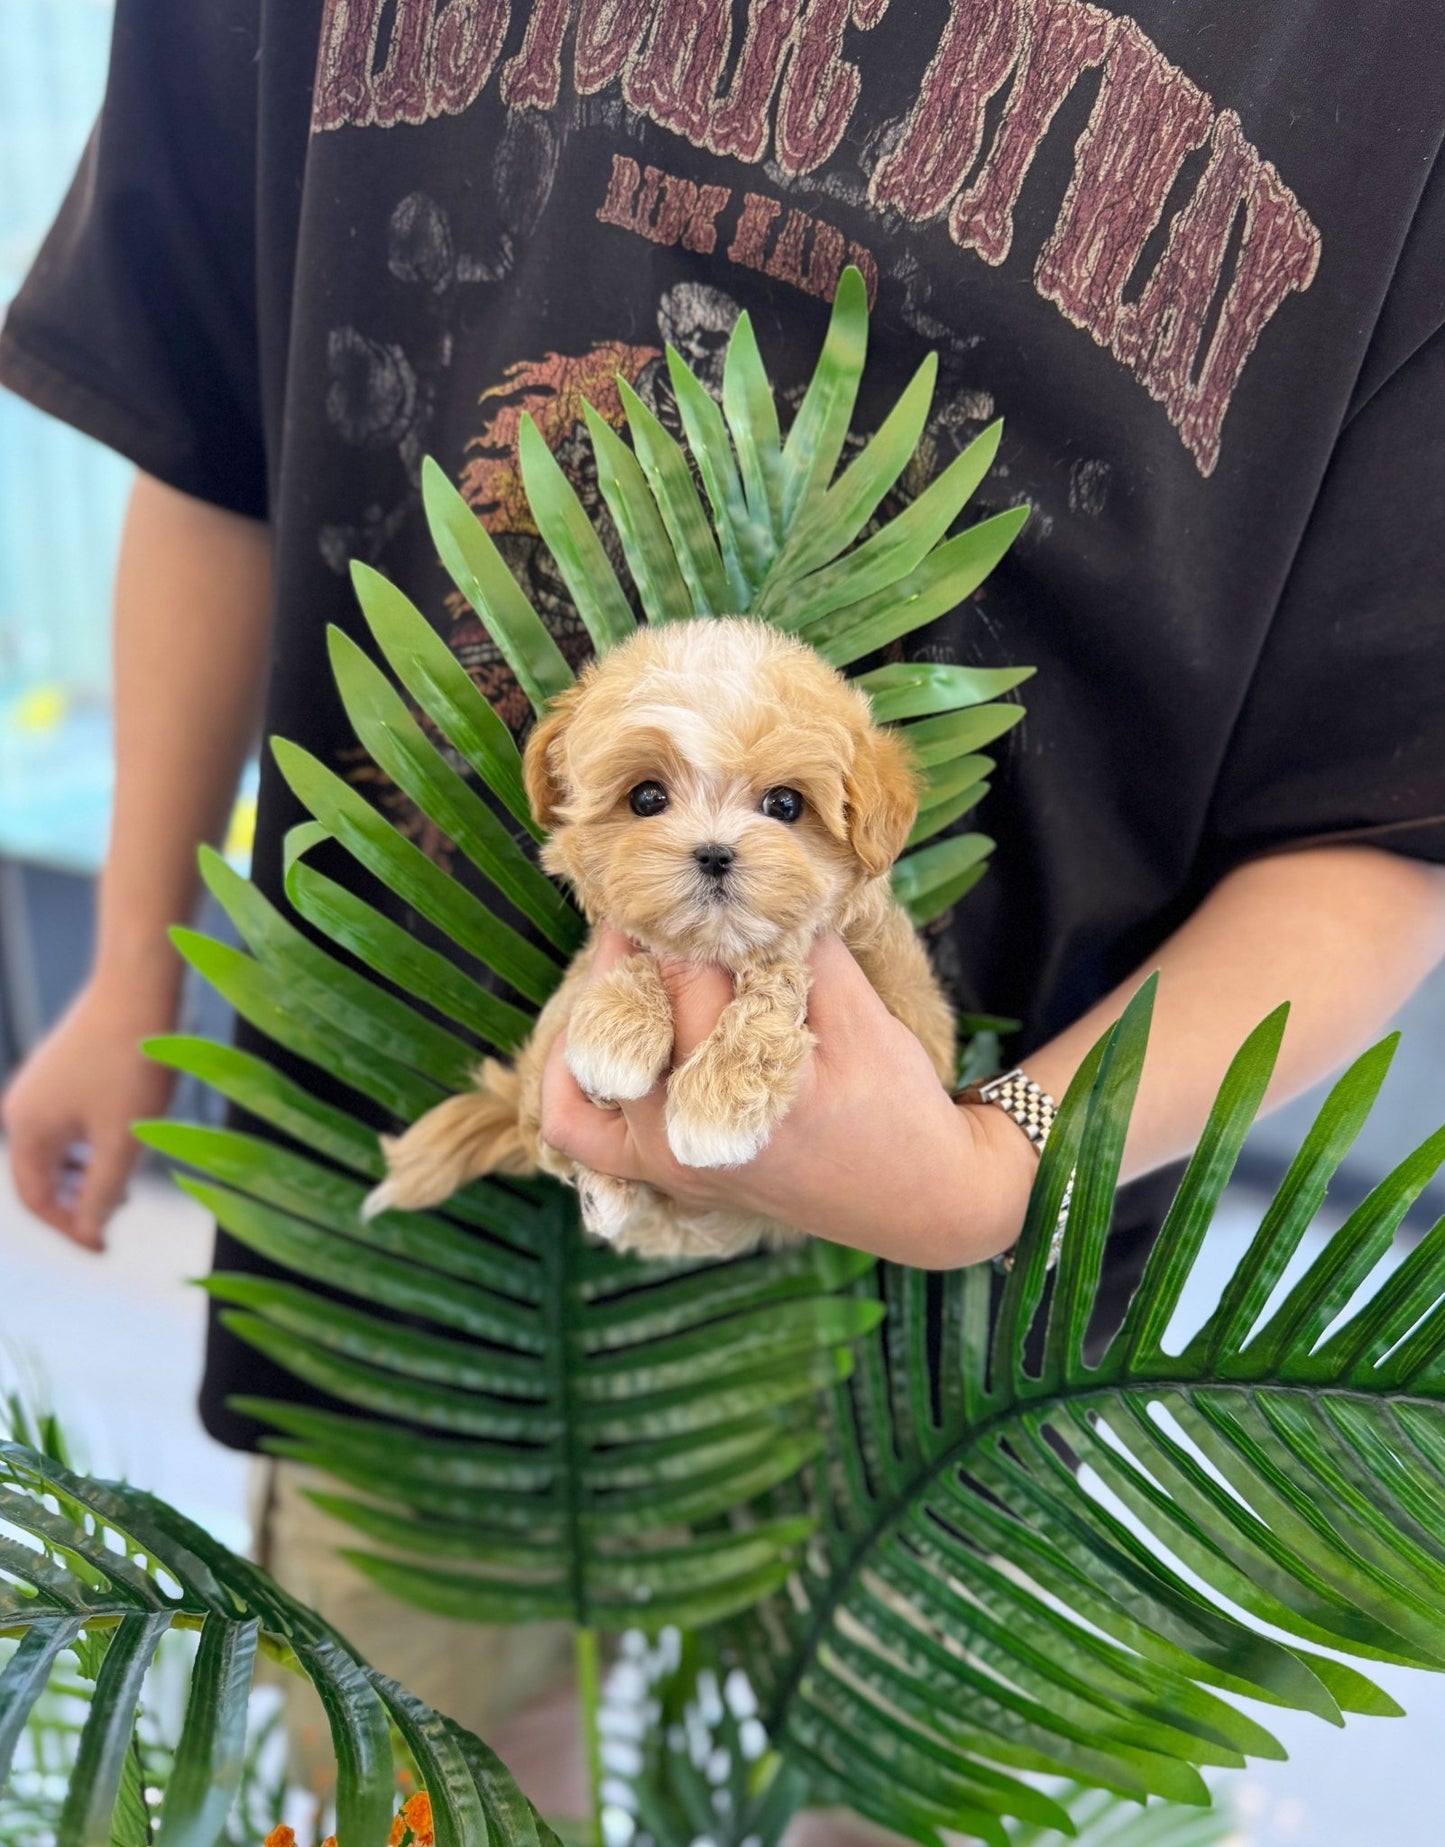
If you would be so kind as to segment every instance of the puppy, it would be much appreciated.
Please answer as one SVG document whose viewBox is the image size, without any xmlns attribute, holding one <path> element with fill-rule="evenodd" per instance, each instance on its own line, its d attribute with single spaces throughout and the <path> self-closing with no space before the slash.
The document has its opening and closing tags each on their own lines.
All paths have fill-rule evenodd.
<svg viewBox="0 0 1445 1847">
<path fill-rule="evenodd" d="M 541 864 L 569 882 L 594 929 L 511 1068 L 488 1058 L 478 1069 L 476 1089 L 439 1105 L 398 1138 L 383 1137 L 389 1176 L 366 1200 L 365 1213 L 432 1205 L 478 1175 L 552 1173 L 578 1186 L 586 1229 L 620 1249 L 654 1257 L 731 1255 L 800 1235 L 756 1216 L 686 1210 L 648 1187 L 578 1170 L 541 1139 L 541 1075 L 557 1035 L 566 1028 L 565 1060 L 582 1090 L 602 1103 L 640 1098 L 666 1076 L 665 1122 L 672 1154 L 686 1166 L 723 1168 L 752 1160 L 789 1107 L 813 1042 L 806 1024 L 809 945 L 823 931 L 840 934 L 890 1011 L 917 1035 L 945 1085 L 954 1081 L 954 1020 L 910 921 L 891 895 L 888 875 L 917 815 L 917 779 L 900 738 L 873 723 L 867 699 L 805 645 L 761 621 L 724 617 L 642 627 L 557 698 L 530 735 L 522 767 L 535 818 L 550 830 Z M 721 966 L 733 974 L 735 993 L 710 1038 L 672 1070 L 673 1022 L 656 955 Z M 601 980 L 589 982 L 597 925 L 606 920 L 644 947 Z"/>
</svg>

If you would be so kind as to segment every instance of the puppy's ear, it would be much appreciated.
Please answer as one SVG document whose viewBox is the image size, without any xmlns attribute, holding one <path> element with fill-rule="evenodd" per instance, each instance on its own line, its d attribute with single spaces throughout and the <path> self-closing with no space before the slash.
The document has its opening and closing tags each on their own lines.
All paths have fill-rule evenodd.
<svg viewBox="0 0 1445 1847">
<path fill-rule="evenodd" d="M 901 853 L 918 812 L 917 775 L 906 748 L 894 732 L 873 725 L 858 737 L 852 766 L 845 778 L 846 815 L 849 841 L 857 859 L 871 877 L 885 873 Z"/>
<path fill-rule="evenodd" d="M 567 793 L 563 775 L 562 738 L 574 715 L 581 685 L 574 684 L 556 697 L 535 725 L 524 747 L 522 769 L 524 786 L 534 817 L 541 826 L 550 830 Z"/>
</svg>

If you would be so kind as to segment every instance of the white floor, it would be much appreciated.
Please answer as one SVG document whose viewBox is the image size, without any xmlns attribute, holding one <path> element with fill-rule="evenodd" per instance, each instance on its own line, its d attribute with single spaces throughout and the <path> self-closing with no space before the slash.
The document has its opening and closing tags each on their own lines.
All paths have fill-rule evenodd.
<svg viewBox="0 0 1445 1847">
<path fill-rule="evenodd" d="M 162 1180 L 140 1181 L 114 1224 L 108 1253 L 99 1259 L 78 1251 L 24 1214 L 8 1189 L 0 1148 L 0 1375 L 29 1377 L 63 1416 L 92 1473 L 121 1474 L 162 1494 L 238 1550 L 245 1546 L 245 1459 L 214 1445 L 200 1429 L 193 1402 L 200 1366 L 204 1300 L 186 1284 L 209 1266 L 209 1225 L 198 1209 Z M 1255 1765 L 1226 1783 L 1240 1821 L 1239 1847 L 1414 1847 L 1441 1838 L 1438 1753 L 1445 1742 L 1445 1679 L 1385 1669 L 1376 1676 L 1410 1713 L 1404 1721 L 1353 1719 L 1344 1734 L 1308 1718 L 1259 1713 L 1292 1753 L 1288 1763 Z M 1210 1272 L 1195 1279 L 1201 1294 L 1216 1289 L 1236 1260 L 1253 1225 L 1243 1208 L 1216 1227 Z"/>
<path fill-rule="evenodd" d="M 108 1250 L 99 1257 L 74 1246 L 24 1211 L 11 1190 L 4 1150 L 0 1144 L 0 1380 L 19 1379 L 38 1403 L 56 1409 L 83 1465 L 92 1475 L 124 1477 L 163 1496 L 237 1550 L 245 1550 L 248 1533 L 245 1509 L 246 1458 L 209 1440 L 196 1415 L 195 1398 L 201 1369 L 205 1306 L 204 1294 L 188 1284 L 210 1269 L 211 1226 L 199 1208 L 164 1178 L 137 1181 L 110 1227 Z"/>
</svg>

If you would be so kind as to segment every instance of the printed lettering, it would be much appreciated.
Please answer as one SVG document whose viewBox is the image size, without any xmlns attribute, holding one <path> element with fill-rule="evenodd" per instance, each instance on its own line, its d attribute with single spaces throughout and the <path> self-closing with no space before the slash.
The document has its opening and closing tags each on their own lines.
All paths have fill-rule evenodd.
<svg viewBox="0 0 1445 1847">
<path fill-rule="evenodd" d="M 1123 292 L 1150 234 L 1158 224 L 1169 191 L 1187 153 L 1207 139 L 1213 114 L 1207 97 L 1159 52 L 1132 21 L 1125 21 L 1115 41 L 1091 118 L 1077 148 L 1075 171 L 1054 231 L 1040 255 L 1034 277 L 1040 292 L 1102 345 L 1111 345 L 1123 306 Z"/>
<path fill-rule="evenodd" d="M 1320 233 L 1274 167 L 1245 139 L 1237 113 L 1224 110 L 1215 123 L 1210 163 L 1192 200 L 1174 219 L 1165 251 L 1136 303 L 1125 306 L 1115 333 L 1114 350 L 1164 408 L 1207 477 L 1217 463 L 1222 421 L 1241 373 L 1265 327 L 1289 293 L 1310 288 L 1322 252 Z M 1242 205 L 1245 218 L 1238 260 L 1209 350 L 1197 365 L 1203 328 L 1219 285 L 1234 222 Z"/>
<path fill-rule="evenodd" d="M 660 245 L 680 246 L 706 255 L 716 247 L 716 218 L 731 197 L 731 188 L 700 185 L 650 166 L 643 171 L 630 158 L 614 155 L 612 175 L 606 199 L 597 213 L 598 220 L 634 232 Z"/>
<path fill-rule="evenodd" d="M 373 121 L 379 128 L 402 122 L 417 124 L 426 119 L 425 69 L 431 0 L 398 0 L 394 15 L 386 64 L 372 79 Z"/>
<path fill-rule="evenodd" d="M 502 99 L 510 108 L 553 108 L 557 104 L 561 79 L 561 50 L 573 0 L 534 0 L 522 46 L 504 67 L 500 87 Z"/>
<path fill-rule="evenodd" d="M 634 229 L 636 224 L 636 201 L 641 182 L 641 171 L 638 163 L 628 157 L 614 154 L 610 181 L 606 198 L 596 214 L 599 221 L 626 229 Z"/>
<path fill-rule="evenodd" d="M 800 210 L 789 210 L 770 250 L 767 245 L 773 225 L 783 208 L 779 201 L 754 193 L 746 193 L 737 229 L 726 253 L 731 261 L 752 268 L 807 292 L 831 300 L 844 264 L 853 262 L 865 277 L 870 303 L 876 295 L 877 266 L 870 250 L 846 238 L 837 227 Z"/>
<path fill-rule="evenodd" d="M 488 82 L 503 44 L 510 10 L 505 0 L 447 0 L 433 25 L 427 63 L 427 115 L 458 114 L 468 108 Z"/>
<path fill-rule="evenodd" d="M 802 0 L 755 0 L 750 4 L 747 31 L 728 94 L 714 103 L 704 141 L 711 152 L 753 163 L 762 159 L 768 144 L 770 111 L 786 58 L 796 38 Z"/>
<path fill-rule="evenodd" d="M 384 0 L 326 0 L 320 30 L 311 127 L 315 133 L 372 120 L 370 75 Z"/>
<path fill-rule="evenodd" d="M 886 10 L 887 0 L 869 0 L 861 9 L 851 0 L 812 0 L 800 27 L 780 99 L 776 133 L 776 156 L 782 168 L 796 175 L 813 170 L 834 152 L 846 129 L 857 102 L 861 81 L 857 66 L 841 56 L 843 30 L 851 22 L 872 27 Z"/>
<path fill-rule="evenodd" d="M 416 125 L 445 113 L 460 113 L 473 103 L 491 76 L 509 21 L 508 0 L 448 0 L 434 13 L 435 0 L 397 0 L 385 66 L 374 69 L 386 0 L 328 0 L 320 35 L 312 124 L 315 132 L 347 125 L 389 127 L 402 123 Z"/>
<path fill-rule="evenodd" d="M 1012 244 L 1014 210 L 1026 176 L 1058 110 L 1081 73 L 1102 63 L 1111 46 L 1119 21 L 1096 6 L 1078 4 L 1078 0 L 1033 0 L 1026 10 L 1014 76 L 993 145 L 976 182 L 956 199 L 949 217 L 950 234 L 961 247 L 975 250 L 990 264 L 1002 264 Z"/>
<path fill-rule="evenodd" d="M 731 36 L 731 0 L 668 0 L 655 11 L 652 37 L 642 55 L 623 74 L 623 96 L 628 103 L 661 126 L 701 145 L 711 113 L 714 94 L 724 65 Z"/>
<path fill-rule="evenodd" d="M 981 148 L 985 106 L 1012 69 L 1019 50 L 1020 29 L 1017 5 L 1001 6 L 997 0 L 954 0 L 953 13 L 896 146 L 873 172 L 868 197 L 875 206 L 893 206 L 910 219 L 923 220 L 940 214 L 969 174 Z"/>
<path fill-rule="evenodd" d="M 732 242 L 727 252 L 729 259 L 737 264 L 759 270 L 765 267 L 767 238 L 772 223 L 782 209 L 780 201 L 749 192 L 744 195 L 743 211 Z"/>
<path fill-rule="evenodd" d="M 1163 407 L 1205 475 L 1217 465 L 1222 423 L 1245 366 L 1270 320 L 1290 293 L 1310 288 L 1321 257 L 1320 233 L 1292 191 L 1246 138 L 1238 116 L 1215 105 L 1129 18 L 1086 0 L 950 0 L 947 20 L 898 133 L 869 178 L 868 203 L 916 223 L 945 216 L 951 242 L 997 266 L 1011 253 L 1019 195 L 1065 100 L 1084 72 L 1102 67 L 1099 89 L 1054 226 L 1033 267 L 1037 291 L 1130 370 Z M 812 172 L 836 154 L 861 99 L 860 68 L 842 54 L 847 31 L 877 26 L 891 0 L 533 0 L 520 47 L 501 69 L 499 99 L 508 109 L 554 109 L 562 93 L 564 46 L 572 33 L 572 81 L 579 96 L 617 86 L 627 107 L 710 153 L 756 164 L 772 154 L 784 176 Z M 410 125 L 469 109 L 496 73 L 512 12 L 509 0 L 321 0 L 312 130 Z M 874 294 L 878 270 L 871 252 L 828 221 L 761 193 L 743 193 L 725 252 L 730 260 L 818 296 L 832 296 L 843 263 L 856 262 Z M 732 189 L 672 174 L 616 153 L 598 219 L 655 243 L 705 254 L 717 250 Z M 1191 153 L 1208 145 L 1209 158 L 1193 196 L 1158 237 L 1167 202 Z M 987 107 L 1005 89 L 991 146 L 984 146 Z M 1164 245 L 1151 274 L 1138 281 L 1151 238 Z"/>
<path fill-rule="evenodd" d="M 594 94 L 616 80 L 643 40 L 654 0 L 582 0 L 576 30 L 574 53 L 574 83 L 579 94 Z"/>
</svg>

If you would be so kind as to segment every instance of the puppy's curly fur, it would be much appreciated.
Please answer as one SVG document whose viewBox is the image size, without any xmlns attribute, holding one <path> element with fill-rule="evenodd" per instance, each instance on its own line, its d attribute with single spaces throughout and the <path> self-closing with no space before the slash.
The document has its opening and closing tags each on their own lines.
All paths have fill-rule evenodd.
<svg viewBox="0 0 1445 1847">
<path fill-rule="evenodd" d="M 524 753 L 525 784 L 535 815 L 550 831 L 542 864 L 571 883 L 590 922 L 614 924 L 645 948 L 599 981 L 589 981 L 596 935 L 581 949 L 511 1069 L 489 1058 L 478 1070 L 475 1089 L 436 1107 L 398 1138 L 384 1138 L 389 1177 L 367 1198 L 366 1213 L 435 1204 L 475 1175 L 553 1173 L 579 1186 L 586 1228 L 620 1248 L 652 1256 L 730 1254 L 797 1236 L 783 1225 L 729 1213 L 688 1211 L 648 1187 L 578 1170 L 541 1138 L 541 1076 L 553 1043 L 565 1026 L 567 1063 L 581 1088 L 599 1100 L 637 1099 L 667 1076 L 666 1125 L 673 1156 L 690 1167 L 730 1166 L 751 1160 L 787 1111 L 813 1043 L 806 1024 L 808 947 L 820 932 L 840 934 L 890 1011 L 918 1036 L 944 1084 L 953 1081 L 954 1020 L 911 923 L 891 895 L 888 875 L 917 815 L 917 778 L 899 736 L 874 724 L 867 699 L 809 648 L 761 621 L 722 617 L 643 628 L 581 676 L 536 725 Z M 673 1019 L 655 955 L 720 965 L 734 974 L 735 994 L 708 1040 L 671 1071 Z"/>
</svg>

